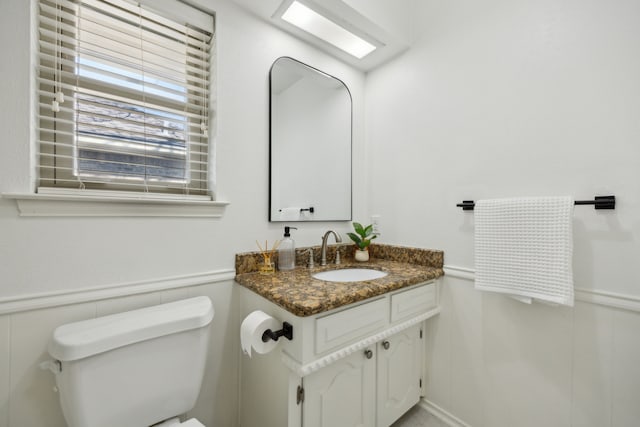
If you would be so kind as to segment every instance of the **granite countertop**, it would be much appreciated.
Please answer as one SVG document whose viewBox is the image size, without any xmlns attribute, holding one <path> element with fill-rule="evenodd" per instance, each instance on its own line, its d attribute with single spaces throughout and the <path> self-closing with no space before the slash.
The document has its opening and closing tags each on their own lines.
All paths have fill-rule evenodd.
<svg viewBox="0 0 640 427">
<path fill-rule="evenodd" d="M 302 267 L 302 260 L 296 263 L 298 267 L 289 271 L 281 271 L 268 275 L 263 275 L 254 270 L 260 258 L 258 253 L 240 254 L 236 256 L 236 282 L 296 315 L 303 317 L 313 315 L 409 286 L 437 278 L 443 275 L 443 251 L 437 251 L 386 245 L 376 245 L 370 249 L 371 259 L 367 262 L 355 262 L 350 254 L 350 249 L 344 246 L 336 245 L 328 255 L 328 259 L 335 260 L 335 249 L 340 250 L 344 261 L 339 265 L 317 266 L 313 268 Z M 345 268 L 367 268 L 385 271 L 389 275 L 375 280 L 357 282 L 331 282 L 315 279 L 311 276 L 317 272 Z M 302 259 L 308 248 L 297 249 Z"/>
</svg>

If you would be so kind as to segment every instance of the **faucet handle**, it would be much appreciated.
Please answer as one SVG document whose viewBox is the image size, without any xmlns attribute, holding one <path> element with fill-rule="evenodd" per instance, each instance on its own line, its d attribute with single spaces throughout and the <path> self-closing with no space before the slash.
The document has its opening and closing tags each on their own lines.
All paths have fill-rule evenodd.
<svg viewBox="0 0 640 427">
<path fill-rule="evenodd" d="M 340 265 L 341 263 L 340 252 L 340 248 L 338 247 L 336 247 L 336 251 L 335 262 L 336 265 Z"/>
<path fill-rule="evenodd" d="M 307 251 L 309 255 L 308 268 L 313 268 L 314 266 L 314 256 L 313 249 L 309 247 L 308 251 Z"/>
</svg>

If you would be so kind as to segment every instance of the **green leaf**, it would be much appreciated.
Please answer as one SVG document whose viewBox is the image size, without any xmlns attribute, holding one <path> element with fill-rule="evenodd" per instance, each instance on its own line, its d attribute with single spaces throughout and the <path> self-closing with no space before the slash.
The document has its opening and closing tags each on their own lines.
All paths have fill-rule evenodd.
<svg viewBox="0 0 640 427">
<path fill-rule="evenodd" d="M 352 242 L 353 241 L 357 244 L 359 245 L 360 244 L 362 240 L 361 239 L 358 235 L 349 232 L 349 233 L 346 234 L 351 238 Z"/>
<path fill-rule="evenodd" d="M 364 231 L 366 237 L 372 234 L 373 230 L 373 225 L 371 224 L 366 227 Z"/>
<path fill-rule="evenodd" d="M 354 229 L 359 235 L 365 237 L 364 230 L 361 224 L 357 222 L 353 222 L 353 225 Z"/>
<path fill-rule="evenodd" d="M 365 240 L 361 239 L 357 234 L 351 233 L 347 233 L 347 234 L 354 242 L 360 249 L 364 249 L 368 244 Z"/>
</svg>

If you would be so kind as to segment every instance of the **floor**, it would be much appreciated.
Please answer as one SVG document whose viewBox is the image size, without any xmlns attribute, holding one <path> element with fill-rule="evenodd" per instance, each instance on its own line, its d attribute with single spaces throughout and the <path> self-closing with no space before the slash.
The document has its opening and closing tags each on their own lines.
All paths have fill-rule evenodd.
<svg viewBox="0 0 640 427">
<path fill-rule="evenodd" d="M 448 425 L 439 420 L 430 414 L 418 405 L 416 405 L 390 427 L 448 427 Z"/>
</svg>

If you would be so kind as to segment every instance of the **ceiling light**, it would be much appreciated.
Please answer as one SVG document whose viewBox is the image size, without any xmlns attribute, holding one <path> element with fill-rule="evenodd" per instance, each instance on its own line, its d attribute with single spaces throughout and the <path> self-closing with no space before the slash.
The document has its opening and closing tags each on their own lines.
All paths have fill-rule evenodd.
<svg viewBox="0 0 640 427">
<path fill-rule="evenodd" d="M 376 46 L 368 42 L 322 15 L 297 1 L 294 1 L 283 14 L 281 18 L 293 25 L 327 42 L 359 59 L 364 57 L 376 49 Z"/>
</svg>

